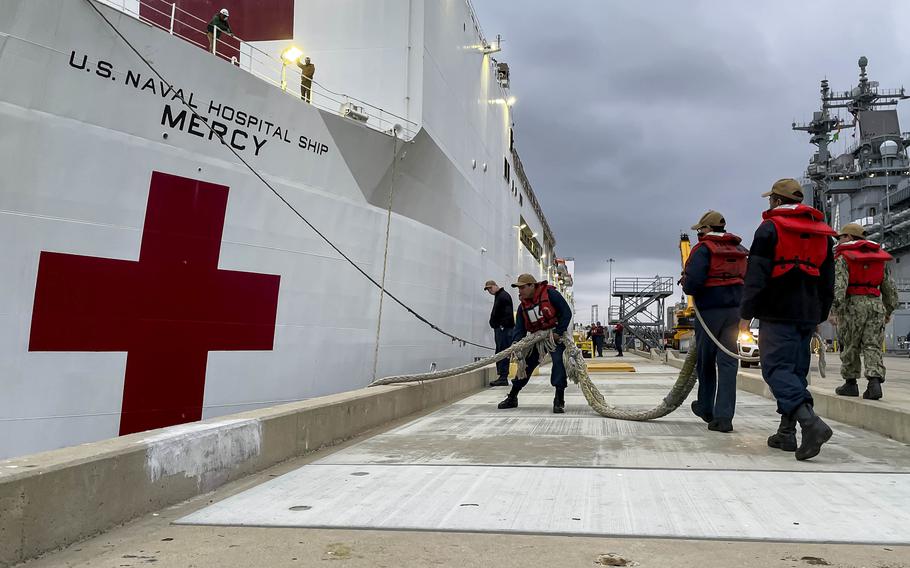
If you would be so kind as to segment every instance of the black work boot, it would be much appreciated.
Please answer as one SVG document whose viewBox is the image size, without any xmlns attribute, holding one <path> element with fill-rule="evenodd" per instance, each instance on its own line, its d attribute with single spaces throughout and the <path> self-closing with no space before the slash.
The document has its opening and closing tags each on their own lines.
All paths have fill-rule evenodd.
<svg viewBox="0 0 910 568">
<path fill-rule="evenodd" d="M 693 413 L 707 423 L 712 422 L 713 418 L 712 414 L 703 412 L 699 403 L 697 400 L 691 402 L 691 409 Z"/>
<path fill-rule="evenodd" d="M 498 404 L 497 409 L 509 409 L 518 407 L 518 398 L 510 393 L 505 399 Z"/>
<path fill-rule="evenodd" d="M 556 393 L 553 404 L 553 414 L 560 414 L 565 413 L 564 389 L 557 388 Z"/>
<path fill-rule="evenodd" d="M 504 386 L 508 386 L 508 379 L 505 377 L 499 377 L 499 378 L 495 380 L 490 382 L 489 385 L 491 387 Z"/>
<path fill-rule="evenodd" d="M 830 439 L 833 433 L 830 427 L 819 417 L 815 414 L 811 405 L 807 403 L 803 403 L 795 412 L 795 416 L 801 428 L 802 441 L 795 453 L 797 460 L 805 460 L 810 459 L 818 455 L 822 445 Z"/>
<path fill-rule="evenodd" d="M 835 389 L 835 393 L 840 396 L 855 397 L 859 396 L 857 381 L 856 379 L 845 379 L 845 383 Z"/>
<path fill-rule="evenodd" d="M 732 418 L 717 417 L 710 421 L 708 425 L 708 430 L 726 433 L 732 432 L 733 430 Z"/>
<path fill-rule="evenodd" d="M 785 451 L 792 452 L 797 449 L 796 430 L 796 421 L 795 417 L 782 415 L 777 433 L 770 436 L 767 440 L 768 447 L 779 449 Z"/>
<path fill-rule="evenodd" d="M 867 388 L 863 394 L 863 399 L 874 400 L 879 400 L 883 396 L 881 384 L 882 384 L 882 379 L 877 377 L 869 377 Z"/>
<path fill-rule="evenodd" d="M 512 382 L 512 387 L 505 400 L 504 400 L 498 404 L 498 409 L 503 409 L 518 408 L 518 394 L 529 381 L 529 379 L 514 379 Z"/>
</svg>

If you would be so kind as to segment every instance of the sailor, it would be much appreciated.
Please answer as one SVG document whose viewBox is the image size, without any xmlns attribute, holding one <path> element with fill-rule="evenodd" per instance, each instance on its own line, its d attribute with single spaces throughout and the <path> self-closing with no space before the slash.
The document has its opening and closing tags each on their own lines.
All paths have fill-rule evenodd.
<svg viewBox="0 0 910 568">
<path fill-rule="evenodd" d="M 593 343 L 592 356 L 602 357 L 603 355 L 603 350 L 605 339 L 605 331 L 599 320 L 589 329 L 587 336 L 591 338 Z"/>
<path fill-rule="evenodd" d="M 762 195 L 769 198 L 770 208 L 762 214 L 764 220 L 755 233 L 749 255 L 741 308 L 741 329 L 747 333 L 752 318 L 760 318 L 759 345 L 762 375 L 777 401 L 777 408 L 781 416 L 779 430 L 766 441 L 770 447 L 796 452 L 796 459 L 803 460 L 816 456 L 832 435 L 832 429 L 813 411 L 813 399 L 808 390 L 807 378 L 810 366 L 810 340 L 818 324 L 826 320 L 833 300 L 834 270 L 832 238 L 837 233 L 823 222 L 824 215 L 816 209 L 802 204 L 803 193 L 798 182 L 792 179 L 781 179 L 774 183 L 770 192 Z M 798 448 L 796 442 L 796 422 L 801 428 L 802 439 Z"/>
<path fill-rule="evenodd" d="M 618 322 L 613 326 L 614 338 L 614 346 L 617 352 L 616 357 L 622 357 L 623 355 L 622 346 L 623 348 L 623 336 L 624 326 L 622 322 Z"/>
<path fill-rule="evenodd" d="M 898 296 L 888 263 L 893 257 L 883 250 L 879 244 L 865 239 L 864 227 L 851 222 L 841 229 L 835 251 L 835 273 L 834 296 L 831 320 L 838 328 L 843 350 L 840 354 L 841 362 L 841 374 L 845 383 L 835 389 L 837 395 L 855 397 L 859 395 L 857 381 L 861 372 L 860 355 L 864 358 L 867 386 L 862 398 L 874 400 L 882 398 L 882 384 L 885 378 L 882 350 L 884 339 L 884 328 L 898 304 Z"/>
<path fill-rule="evenodd" d="M 693 297 L 696 306 L 709 331 L 731 352 L 736 352 L 739 327 L 739 313 L 748 252 L 740 243 L 741 237 L 725 231 L 726 220 L 719 212 L 710 210 L 691 228 L 697 231 L 699 241 L 692 250 L 684 269 L 682 282 L 684 292 Z M 737 360 L 721 351 L 707 334 L 700 321 L 696 319 L 695 326 L 697 357 L 698 397 L 691 405 L 692 411 L 706 422 L 710 431 L 731 432 L 736 399 Z"/>
<path fill-rule="evenodd" d="M 550 329 L 558 345 L 551 355 L 552 360 L 550 382 L 556 390 L 553 405 L 553 413 L 564 413 L 564 392 L 567 386 L 567 376 L 563 361 L 564 346 L 559 340 L 566 333 L 572 318 L 571 308 L 562 295 L 545 281 L 538 282 L 531 274 L 522 274 L 512 286 L 518 289 L 520 301 L 512 341 L 517 342 L 530 333 Z M 512 389 L 504 400 L 497 405 L 499 409 L 517 408 L 518 404 L 518 394 L 527 383 L 534 370 L 539 364 L 539 354 L 535 347 L 526 358 L 526 379 L 512 379 Z"/>
<path fill-rule="evenodd" d="M 315 72 L 315 66 L 311 61 L 311 57 L 306 57 L 302 63 L 299 59 L 297 64 L 301 71 L 301 98 L 309 103 L 311 100 L 311 91 L 312 83 Z"/>
<path fill-rule="evenodd" d="M 494 330 L 495 348 L 498 353 L 508 348 L 512 342 L 512 334 L 515 323 L 512 298 L 509 292 L 500 286 L 493 280 L 488 280 L 483 288 L 494 297 L 494 301 L 489 320 L 490 327 Z M 492 386 L 508 386 L 509 358 L 505 358 L 496 363 L 498 378 L 488 384 Z"/>
<path fill-rule="evenodd" d="M 223 7 L 219 12 L 214 15 L 207 26 L 208 47 L 209 52 L 213 52 L 213 46 L 215 38 L 216 28 L 219 38 L 223 32 L 233 36 L 233 32 L 228 21 L 229 11 Z"/>
</svg>

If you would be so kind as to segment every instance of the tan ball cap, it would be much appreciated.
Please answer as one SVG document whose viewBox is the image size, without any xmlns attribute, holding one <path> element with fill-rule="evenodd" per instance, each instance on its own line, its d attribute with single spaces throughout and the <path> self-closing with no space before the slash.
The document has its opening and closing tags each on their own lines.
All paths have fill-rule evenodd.
<svg viewBox="0 0 910 568">
<path fill-rule="evenodd" d="M 769 192 L 762 194 L 762 197 L 768 197 L 772 195 L 776 195 L 787 198 L 792 200 L 801 201 L 804 197 L 801 186 L 795 179 L 789 178 L 784 178 L 775 182 Z"/>
<path fill-rule="evenodd" d="M 493 280 L 487 280 L 485 284 L 483 290 L 487 290 L 492 287 L 497 286 L 496 282 Z"/>
<path fill-rule="evenodd" d="M 515 283 L 511 284 L 511 287 L 516 288 L 520 286 L 527 285 L 537 284 L 538 282 L 536 278 L 529 274 L 521 274 Z"/>
<path fill-rule="evenodd" d="M 854 223 L 849 223 L 841 228 L 838 235 L 846 235 L 853 236 L 859 238 L 865 238 L 865 233 L 864 229 L 861 225 Z"/>
<path fill-rule="evenodd" d="M 699 220 L 696 224 L 691 227 L 692 230 L 697 230 L 706 227 L 725 226 L 725 220 L 721 213 L 713 210 L 708 210 Z"/>
</svg>

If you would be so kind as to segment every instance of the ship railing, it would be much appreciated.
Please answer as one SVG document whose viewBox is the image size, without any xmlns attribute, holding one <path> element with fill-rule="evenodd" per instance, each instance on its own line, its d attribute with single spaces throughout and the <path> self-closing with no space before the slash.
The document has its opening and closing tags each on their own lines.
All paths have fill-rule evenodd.
<svg viewBox="0 0 910 568">
<path fill-rule="evenodd" d="M 261 80 L 279 88 L 286 94 L 302 101 L 302 70 L 293 62 L 266 52 L 235 35 L 221 33 L 216 26 L 211 49 L 206 31 L 209 22 L 166 0 L 98 0 L 142 22 L 151 25 L 200 48 L 211 51 L 214 56 L 227 61 Z M 333 113 L 364 124 L 372 129 L 410 141 L 418 133 L 419 127 L 416 123 L 351 95 L 333 90 L 315 80 L 311 80 L 309 104 L 322 110 Z"/>
<path fill-rule="evenodd" d="M 465 0 L 472 22 L 477 32 L 482 45 L 488 45 L 484 32 L 478 19 L 476 15 L 476 11 L 471 1 L 472 0 Z"/>
</svg>

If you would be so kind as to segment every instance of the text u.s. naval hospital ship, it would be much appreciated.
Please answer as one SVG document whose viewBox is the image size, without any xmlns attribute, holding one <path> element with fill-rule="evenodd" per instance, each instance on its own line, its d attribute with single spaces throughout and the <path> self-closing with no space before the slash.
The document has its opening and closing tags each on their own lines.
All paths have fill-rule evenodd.
<svg viewBox="0 0 910 568">
<path fill-rule="evenodd" d="M 466 0 L 350 0 L 341 9 L 334 0 L 226 0 L 216 6 L 208 0 L 112 0 L 109 4 L 80 0 L 3 0 L 0 4 L 0 234 L 3 264 L 0 273 L 0 458 L 34 452 L 362 387 L 376 375 L 458 365 L 490 352 L 469 344 L 492 345 L 487 319 L 490 299 L 482 289 L 485 279 L 508 282 L 524 271 L 559 281 L 553 237 L 513 145 L 508 66 L 495 60 L 499 42 L 487 42 Z M 339 250 L 413 310 L 467 345 L 434 331 L 387 297 L 380 319 L 380 290 L 339 254 Z M 234 36 L 223 34 L 210 49 L 205 30 L 215 10 L 227 7 Z M 300 52 L 317 64 L 310 104 L 300 99 Z"/>
</svg>

